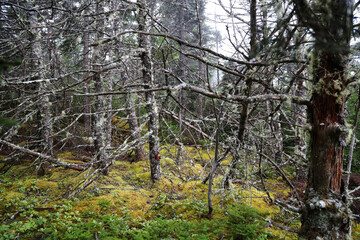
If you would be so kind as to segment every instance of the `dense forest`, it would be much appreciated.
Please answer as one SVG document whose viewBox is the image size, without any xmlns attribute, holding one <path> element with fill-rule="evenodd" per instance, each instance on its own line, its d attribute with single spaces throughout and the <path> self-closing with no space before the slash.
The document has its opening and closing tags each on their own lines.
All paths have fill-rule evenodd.
<svg viewBox="0 0 360 240">
<path fill-rule="evenodd" d="M 360 160 L 358 115 L 360 106 L 360 69 L 359 64 L 360 44 L 359 1 L 343 0 L 78 0 L 0 0 L 0 239 L 360 239 Z"/>
</svg>

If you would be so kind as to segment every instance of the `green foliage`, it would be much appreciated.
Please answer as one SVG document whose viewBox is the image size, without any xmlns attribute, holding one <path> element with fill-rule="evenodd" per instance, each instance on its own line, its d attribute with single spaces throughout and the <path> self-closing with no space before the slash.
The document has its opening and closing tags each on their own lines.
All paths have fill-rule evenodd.
<svg viewBox="0 0 360 240">
<path fill-rule="evenodd" d="M 100 208 L 100 212 L 106 213 L 109 212 L 110 208 L 111 201 L 109 200 L 100 200 L 98 201 L 98 205 Z"/>
<path fill-rule="evenodd" d="M 168 219 L 161 217 L 148 220 L 140 219 L 134 219 L 129 216 L 130 212 L 124 207 L 122 213 L 111 213 L 112 202 L 108 200 L 101 200 L 97 202 L 98 208 L 90 207 L 84 211 L 78 211 L 74 208 L 74 204 L 79 199 L 69 200 L 65 200 L 58 204 L 43 210 L 33 208 L 34 204 L 24 203 L 24 200 L 17 198 L 12 203 L 11 207 L 17 206 L 15 212 L 7 214 L 0 228 L 0 239 L 81 239 L 92 239 L 96 236 L 99 239 L 197 239 L 218 239 L 220 235 L 224 239 L 266 239 L 266 235 L 264 231 L 265 223 L 262 219 L 265 216 L 257 210 L 242 204 L 240 205 L 231 206 L 226 210 L 223 218 L 214 220 L 202 219 L 191 221 L 178 218 Z M 189 200 L 180 206 L 202 212 L 204 204 Z M 167 196 L 162 195 L 155 203 L 164 204 L 169 200 Z M 30 186 L 25 192 L 32 191 Z"/>
<path fill-rule="evenodd" d="M 207 220 L 199 222 L 190 222 L 182 220 L 170 220 L 158 218 L 152 221 L 147 221 L 141 224 L 141 228 L 135 229 L 129 233 L 128 239 L 185 239 L 216 239 L 217 234 L 220 233 L 217 228 L 214 228 L 213 225 L 219 223 L 216 221 L 212 222 Z"/>
<path fill-rule="evenodd" d="M 10 127 L 14 126 L 18 124 L 17 121 L 4 117 L 1 117 L 0 115 L 0 126 Z"/>
<path fill-rule="evenodd" d="M 20 65 L 22 62 L 21 60 L 9 61 L 3 58 L 0 58 L 0 73 L 5 72 L 3 71 L 8 71 L 11 67 Z"/>
<path fill-rule="evenodd" d="M 228 216 L 224 221 L 223 226 L 229 231 L 224 231 L 231 235 L 233 239 L 243 240 L 262 239 L 267 239 L 267 235 L 264 230 L 266 223 L 263 219 L 265 216 L 265 214 L 254 208 L 248 206 L 244 204 L 229 206 L 226 212 Z"/>
</svg>

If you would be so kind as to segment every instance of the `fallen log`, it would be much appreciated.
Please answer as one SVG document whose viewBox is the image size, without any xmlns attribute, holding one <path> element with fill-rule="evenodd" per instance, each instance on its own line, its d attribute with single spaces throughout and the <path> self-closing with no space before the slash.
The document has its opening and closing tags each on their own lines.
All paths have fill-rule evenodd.
<svg viewBox="0 0 360 240">
<path fill-rule="evenodd" d="M 0 144 L 3 144 L 10 147 L 15 150 L 20 151 L 27 154 L 38 157 L 50 163 L 54 164 L 59 167 L 63 167 L 65 168 L 72 169 L 76 170 L 81 171 L 85 170 L 87 168 L 88 164 L 75 164 L 64 162 L 50 156 L 37 152 L 31 150 L 12 143 L 8 142 L 4 140 L 0 139 Z"/>
</svg>

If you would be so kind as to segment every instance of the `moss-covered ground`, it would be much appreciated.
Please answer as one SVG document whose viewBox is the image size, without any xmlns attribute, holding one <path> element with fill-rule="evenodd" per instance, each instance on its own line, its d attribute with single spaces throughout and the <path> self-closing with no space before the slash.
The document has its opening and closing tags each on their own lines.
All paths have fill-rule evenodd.
<svg viewBox="0 0 360 240">
<path fill-rule="evenodd" d="M 95 170 L 79 171 L 48 166 L 44 175 L 39 176 L 32 160 L 23 159 L 0 176 L 0 217 L 1 221 L 0 232 L 0 239 L 297 239 L 296 232 L 300 225 L 298 215 L 271 203 L 259 178 L 252 174 L 245 178 L 233 182 L 230 190 L 222 191 L 220 185 L 224 169 L 231 161 L 230 157 L 222 162 L 214 180 L 213 197 L 214 212 L 209 220 L 207 204 L 208 185 L 201 182 L 209 172 L 210 164 L 205 164 L 213 159 L 215 153 L 201 148 L 187 147 L 183 149 L 183 162 L 177 164 L 176 156 L 179 151 L 171 146 L 164 146 L 161 155 L 162 179 L 154 184 L 151 180 L 148 161 L 132 162 L 125 158 L 114 162 L 107 176 L 101 175 L 89 186 L 74 197 L 68 198 L 87 181 Z M 268 192 L 272 199 L 285 199 L 289 202 L 294 197 L 289 188 L 280 176 L 273 170 L 269 170 L 265 180 Z M 66 152 L 56 155 L 60 160 L 75 163 L 83 163 L 85 158 L 70 152 Z M 359 225 L 354 225 L 354 239 L 357 239 L 360 229 Z M 246 171 L 253 173 L 257 171 L 256 166 L 250 164 Z M 285 173 L 291 178 L 291 171 Z"/>
</svg>

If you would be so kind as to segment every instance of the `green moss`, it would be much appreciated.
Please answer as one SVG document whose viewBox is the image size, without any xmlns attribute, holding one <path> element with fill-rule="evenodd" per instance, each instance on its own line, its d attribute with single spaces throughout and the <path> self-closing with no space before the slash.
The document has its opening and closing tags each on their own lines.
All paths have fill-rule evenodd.
<svg viewBox="0 0 360 240">
<path fill-rule="evenodd" d="M 166 157 L 164 158 L 162 158 L 160 162 L 162 168 L 163 167 L 172 166 L 176 165 L 175 161 L 173 159 Z"/>
<path fill-rule="evenodd" d="M 132 163 L 125 161 L 115 161 L 111 168 L 108 176 L 100 176 L 94 183 L 81 193 L 78 197 L 71 200 L 73 203 L 69 215 L 78 213 L 91 214 L 89 213 L 100 214 L 109 213 L 124 216 L 128 214 L 139 221 L 152 220 L 156 217 L 171 219 L 180 219 L 194 223 L 203 218 L 207 213 L 207 198 L 208 184 L 202 184 L 201 179 L 208 174 L 209 169 L 203 169 L 202 164 L 214 158 L 214 152 L 205 149 L 192 147 L 184 147 L 184 163 L 177 166 L 174 160 L 179 147 L 167 145 L 162 148 L 161 155 L 162 178 L 154 184 L 151 180 L 149 162 L 145 161 Z M 58 199 L 70 193 L 87 176 L 88 171 L 81 172 L 69 169 L 57 168 L 49 168 L 46 175 L 42 177 L 36 177 L 34 169 L 26 169 L 26 174 L 22 174 L 23 170 L 14 167 L 8 174 L 12 178 L 17 177 L 11 183 L 3 185 L 4 190 L 0 195 L 4 203 L 12 199 L 21 199 L 27 196 L 36 199 L 40 193 L 45 195 L 40 201 Z M 267 197 L 265 193 L 253 187 L 245 188 L 240 185 L 234 185 L 228 196 L 224 196 L 224 191 L 220 189 L 221 174 L 215 176 L 213 188 L 214 219 L 224 219 L 224 212 L 219 207 L 234 202 L 234 198 L 258 209 L 268 209 L 268 213 L 271 218 L 276 218 L 280 211 L 278 207 L 269 205 L 266 201 Z M 277 191 L 285 195 L 290 192 L 280 178 L 281 183 L 276 180 L 267 181 L 267 186 L 270 190 L 270 194 L 274 197 Z M 57 156 L 65 161 L 76 161 L 77 156 L 70 152 L 65 152 Z M 270 230 L 279 236 L 287 234 L 271 227 Z M 231 156 L 222 161 L 222 166 L 230 165 Z M 26 161 L 21 165 L 24 170 L 33 161 Z M 19 190 L 22 186 L 26 189 L 24 193 Z M 249 168 L 249 171 L 256 171 L 256 168 Z M 56 205 L 52 202 L 45 206 Z"/>
<path fill-rule="evenodd" d="M 151 180 L 151 174 L 150 172 L 146 172 L 144 173 L 140 173 L 135 175 L 133 179 L 135 183 L 142 184 L 149 183 Z"/>
<path fill-rule="evenodd" d="M 360 224 L 353 222 L 352 225 L 352 235 L 353 239 L 360 239 Z"/>
<path fill-rule="evenodd" d="M 9 191 L 5 193 L 7 194 L 2 194 L 1 197 L 2 198 L 7 201 L 13 199 L 20 198 L 24 198 L 25 196 L 25 194 L 23 193 L 18 192 L 13 190 L 14 191 Z"/>
</svg>

